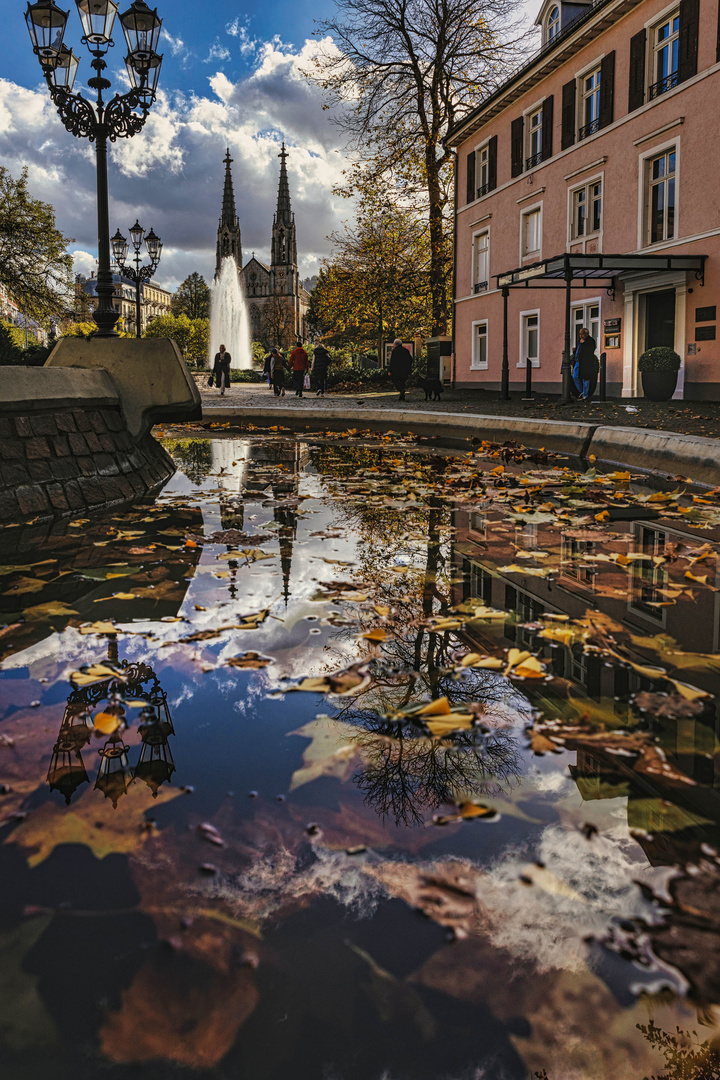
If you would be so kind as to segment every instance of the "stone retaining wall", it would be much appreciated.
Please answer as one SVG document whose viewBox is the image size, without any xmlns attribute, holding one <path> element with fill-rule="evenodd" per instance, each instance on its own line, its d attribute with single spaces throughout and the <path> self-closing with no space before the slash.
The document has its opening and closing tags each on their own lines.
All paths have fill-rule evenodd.
<svg viewBox="0 0 720 1080">
<path fill-rule="evenodd" d="M 174 472 L 174 464 L 161 445 L 148 434 L 135 444 L 130 436 L 119 406 L 92 409 L 70 408 L 9 416 L 0 411 L 0 522 L 5 524 L 85 512 L 107 505 L 120 504 L 156 491 Z"/>
</svg>

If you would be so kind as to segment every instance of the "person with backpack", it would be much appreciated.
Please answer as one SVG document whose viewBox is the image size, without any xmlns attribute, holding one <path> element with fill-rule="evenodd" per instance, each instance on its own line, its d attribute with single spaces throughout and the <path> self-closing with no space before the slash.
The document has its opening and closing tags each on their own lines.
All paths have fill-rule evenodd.
<svg viewBox="0 0 720 1080">
<path fill-rule="evenodd" d="M 271 358 L 270 371 L 273 388 L 275 396 L 285 396 L 284 378 L 285 372 L 285 362 L 280 350 L 276 347 L 271 348 Z"/>
<path fill-rule="evenodd" d="M 324 396 L 327 386 L 327 379 L 328 369 L 331 362 L 331 357 L 324 345 L 318 344 L 314 350 L 312 365 L 311 370 L 315 378 L 316 386 L 316 396 Z"/>
<path fill-rule="evenodd" d="M 296 345 L 289 358 L 295 392 L 296 397 L 302 398 L 303 394 L 305 375 L 309 368 L 308 354 L 303 347 L 301 341 L 297 340 Z"/>
</svg>

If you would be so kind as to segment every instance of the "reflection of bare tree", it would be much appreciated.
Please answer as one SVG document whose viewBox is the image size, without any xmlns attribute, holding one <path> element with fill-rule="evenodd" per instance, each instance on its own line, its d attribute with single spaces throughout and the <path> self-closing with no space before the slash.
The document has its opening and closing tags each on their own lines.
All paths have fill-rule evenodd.
<svg viewBox="0 0 720 1080">
<path fill-rule="evenodd" d="M 512 785 L 518 774 L 519 756 L 514 734 L 504 729 L 486 737 L 478 728 L 456 732 L 441 739 L 426 737 L 411 723 L 401 725 L 383 721 L 376 716 L 359 713 L 357 717 L 362 726 L 358 738 L 364 761 L 364 769 L 353 778 L 369 805 L 373 806 L 383 819 L 393 817 L 397 825 L 418 825 L 429 812 L 444 804 L 457 804 L 467 799 L 503 793 Z"/>
<path fill-rule="evenodd" d="M 164 445 L 175 461 L 191 482 L 199 487 L 210 473 L 213 465 L 211 443 L 209 439 L 179 439 L 177 440 L 165 440 Z"/>
</svg>

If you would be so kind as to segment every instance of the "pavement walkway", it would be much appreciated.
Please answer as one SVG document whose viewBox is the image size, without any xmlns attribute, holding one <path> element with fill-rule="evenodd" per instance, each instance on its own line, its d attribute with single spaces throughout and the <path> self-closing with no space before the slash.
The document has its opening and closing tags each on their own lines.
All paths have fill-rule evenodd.
<svg viewBox="0 0 720 1080">
<path fill-rule="evenodd" d="M 664 403 L 651 402 L 644 399 L 563 404 L 555 397 L 537 394 L 533 402 L 521 401 L 519 392 L 509 401 L 501 401 L 496 393 L 482 390 L 446 390 L 439 402 L 425 401 L 424 392 L 417 388 L 408 391 L 402 408 L 410 414 L 415 410 L 529 419 L 576 421 L 599 425 L 646 428 L 720 439 L 720 402 L 698 402 L 675 400 Z M 364 407 L 371 409 L 398 409 L 398 396 L 393 391 L 330 392 L 320 399 L 311 391 L 298 400 L 290 389 L 284 397 L 276 398 L 264 385 L 236 383 L 221 398 L 219 390 L 207 388 L 207 376 L 197 378 L 204 408 L 221 406 L 225 409 L 237 409 L 239 414 L 257 408 L 272 405 L 289 410 L 299 410 L 320 405 L 325 409 L 342 409 Z"/>
</svg>

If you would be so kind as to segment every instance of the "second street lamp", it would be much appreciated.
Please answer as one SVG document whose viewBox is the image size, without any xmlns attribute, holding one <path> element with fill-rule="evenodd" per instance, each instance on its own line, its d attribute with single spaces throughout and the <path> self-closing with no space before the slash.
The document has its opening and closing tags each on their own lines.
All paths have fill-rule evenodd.
<svg viewBox="0 0 720 1080">
<path fill-rule="evenodd" d="M 118 17 L 129 49 L 125 62 L 131 88 L 126 94 L 117 94 L 106 103 L 102 92 L 110 89 L 112 83 L 102 75 L 107 66 L 104 56 L 113 44 L 112 33 L 119 6 L 116 0 L 75 0 L 83 31 L 82 39 L 94 57 L 90 63 L 96 74 L 86 84 L 97 93 L 94 105 L 72 90 L 79 60 L 63 43 L 69 12 L 61 10 L 52 0 L 37 0 L 28 4 L 25 17 L 34 52 L 38 57 L 50 94 L 65 127 L 71 134 L 95 142 L 97 173 L 98 255 L 97 304 L 93 316 L 98 328 L 95 335 L 103 337 L 117 336 L 114 328 L 118 315 L 113 304 L 114 291 L 110 260 L 107 166 L 107 142 L 134 136 L 142 129 L 155 98 L 162 58 L 156 53 L 162 22 L 143 0 L 133 0 L 130 8 Z"/>
<path fill-rule="evenodd" d="M 142 333 L 141 313 L 142 309 L 141 296 L 141 284 L 151 279 L 159 263 L 162 249 L 162 242 L 151 229 L 145 238 L 145 245 L 151 260 L 150 264 L 140 265 L 140 251 L 145 231 L 136 218 L 136 223 L 129 231 L 134 250 L 134 267 L 126 262 L 129 249 L 127 241 L 118 229 L 111 242 L 114 260 L 120 273 L 135 284 L 136 296 L 136 337 L 141 337 Z"/>
</svg>

